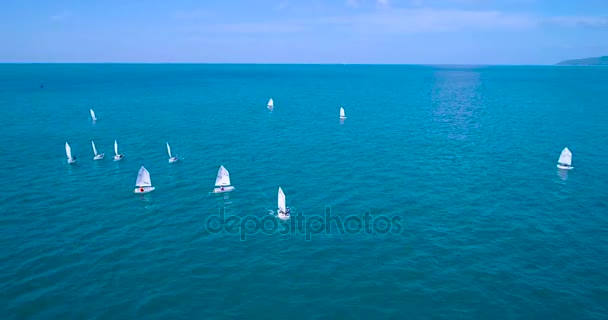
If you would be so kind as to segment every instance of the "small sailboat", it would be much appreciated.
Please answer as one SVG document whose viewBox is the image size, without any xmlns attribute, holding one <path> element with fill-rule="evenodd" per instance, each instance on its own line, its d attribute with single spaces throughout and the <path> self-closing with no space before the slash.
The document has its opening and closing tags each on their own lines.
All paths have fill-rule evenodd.
<svg viewBox="0 0 608 320">
<path fill-rule="evenodd" d="M 169 142 L 166 142 L 167 152 L 168 152 L 169 158 L 168 162 L 171 163 L 177 162 L 180 159 L 177 156 L 177 155 L 174 157 L 172 156 L 170 147 L 168 143 Z"/>
<path fill-rule="evenodd" d="M 562 150 L 562 151 L 558 160 L 557 168 L 565 170 L 569 170 L 573 169 L 573 166 L 571 166 L 572 158 L 572 154 L 568 148 L 567 147 Z"/>
<path fill-rule="evenodd" d="M 72 164 L 76 162 L 76 157 L 73 156 L 71 151 L 71 147 L 69 145 L 67 141 L 65 144 L 65 149 L 67 158 L 67 162 L 70 164 Z"/>
<path fill-rule="evenodd" d="M 345 111 L 343 107 L 341 107 L 340 110 L 340 119 L 344 119 L 346 118 L 345 113 Z"/>
<path fill-rule="evenodd" d="M 290 209 L 286 208 L 286 204 L 285 195 L 281 187 L 279 187 L 278 192 L 278 213 L 277 215 L 279 219 L 286 220 L 290 218 Z"/>
<path fill-rule="evenodd" d="M 217 175 L 215 184 L 215 188 L 213 189 L 213 193 L 220 193 L 234 191 L 235 187 L 230 185 L 230 179 L 228 170 L 222 165 L 219 169 Z"/>
<path fill-rule="evenodd" d="M 90 114 L 93 121 L 96 121 L 97 119 L 94 111 L 92 110 L 94 109 L 90 109 Z"/>
<path fill-rule="evenodd" d="M 150 175 L 146 168 L 142 165 L 138 173 L 138 175 L 136 181 L 136 188 L 134 189 L 134 193 L 147 193 L 155 190 L 155 187 L 152 186 L 151 181 Z"/>
<path fill-rule="evenodd" d="M 103 153 L 98 153 L 98 152 L 94 143 L 94 141 L 91 141 L 93 152 L 94 150 L 94 160 L 100 160 L 104 158 L 105 154 Z"/>
<path fill-rule="evenodd" d="M 270 110 L 272 110 L 274 106 L 273 100 L 274 99 L 270 98 L 267 104 L 267 108 Z"/>
<path fill-rule="evenodd" d="M 115 152 L 114 161 L 119 161 L 123 159 L 124 157 L 124 155 L 123 154 L 119 154 L 118 149 L 118 145 L 116 139 L 114 142 L 114 150 Z"/>
</svg>

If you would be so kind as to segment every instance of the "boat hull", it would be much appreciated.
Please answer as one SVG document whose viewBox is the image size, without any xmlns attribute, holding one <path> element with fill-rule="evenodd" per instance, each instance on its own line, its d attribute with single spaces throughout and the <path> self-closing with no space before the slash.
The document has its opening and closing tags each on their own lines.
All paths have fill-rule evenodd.
<svg viewBox="0 0 608 320">
<path fill-rule="evenodd" d="M 124 157 L 124 155 L 120 154 L 122 155 L 115 155 L 113 159 L 115 161 L 121 161 Z"/>
<path fill-rule="evenodd" d="M 71 159 L 67 159 L 67 163 L 69 164 L 73 164 L 76 163 L 76 159 L 75 159 L 69 158 Z"/>
<path fill-rule="evenodd" d="M 277 211 L 277 217 L 282 220 L 286 220 L 290 219 L 291 208 L 287 207 L 287 209 L 286 207 L 287 213 L 284 212 L 279 209 Z"/>
<path fill-rule="evenodd" d="M 557 167 L 558 169 L 567 170 L 571 170 L 574 168 L 571 166 L 564 165 L 562 164 L 558 164 Z"/>
<path fill-rule="evenodd" d="M 236 189 L 232 186 L 228 186 L 226 187 L 222 187 L 224 188 L 219 187 L 219 188 L 217 187 L 213 189 L 213 193 L 221 193 L 230 192 Z"/>
<path fill-rule="evenodd" d="M 99 155 L 94 156 L 94 160 L 100 160 L 104 158 L 105 154 L 103 153 L 101 154 L 97 154 Z"/>
<path fill-rule="evenodd" d="M 147 193 L 151 192 L 155 190 L 155 187 L 139 187 L 134 189 L 134 193 Z"/>
<path fill-rule="evenodd" d="M 171 163 L 173 163 L 178 162 L 179 158 L 175 157 L 171 157 L 173 158 L 169 158 L 168 162 Z"/>
</svg>

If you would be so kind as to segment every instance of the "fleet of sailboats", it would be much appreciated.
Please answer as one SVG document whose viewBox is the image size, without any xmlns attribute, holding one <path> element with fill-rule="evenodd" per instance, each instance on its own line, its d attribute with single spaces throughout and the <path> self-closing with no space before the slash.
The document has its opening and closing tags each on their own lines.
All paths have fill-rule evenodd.
<svg viewBox="0 0 608 320">
<path fill-rule="evenodd" d="M 573 169 L 573 166 L 571 165 L 572 161 L 572 154 L 570 150 L 569 150 L 566 146 L 562 151 L 558 160 L 557 168 L 564 170 L 569 170 Z"/>
<path fill-rule="evenodd" d="M 233 186 L 231 186 L 230 178 L 228 170 L 222 165 L 221 165 L 218 171 L 215 183 L 215 188 L 213 189 L 213 193 L 219 193 L 230 192 L 234 190 L 236 188 Z"/>
<path fill-rule="evenodd" d="M 95 145 L 94 141 L 91 141 L 92 148 L 94 153 L 94 160 L 100 160 L 104 158 L 105 154 L 103 153 L 98 153 L 98 152 Z"/>
<path fill-rule="evenodd" d="M 147 193 L 155 190 L 155 187 L 152 186 L 150 174 L 146 168 L 142 165 L 138 173 L 135 185 L 136 185 L 136 188 L 134 189 L 134 193 Z"/>
<path fill-rule="evenodd" d="M 235 187 L 231 185 L 229 171 L 221 164 L 216 177 L 215 186 L 212 193 L 222 193 L 234 191 Z M 146 168 L 142 165 L 138 173 L 136 184 L 135 193 L 147 193 L 155 190 L 151 183 L 150 175 Z M 286 207 L 286 203 L 285 194 L 279 185 L 277 199 L 277 206 L 278 208 L 277 215 L 281 220 L 286 220 L 290 218 L 290 209 Z M 572 153 L 566 146 L 560 154 L 558 161 L 557 168 L 564 170 L 569 170 L 573 169 L 572 162 Z M 73 156 L 71 148 L 67 141 L 65 144 L 65 150 L 67 158 L 67 163 L 72 164 L 76 162 L 76 157 Z M 94 160 L 100 160 L 104 158 L 105 154 L 97 151 L 94 141 L 90 141 L 94 154 Z M 170 164 L 179 161 L 178 155 L 173 156 L 168 142 L 166 142 L 166 146 Z M 117 140 L 114 140 L 114 153 L 115 151 L 114 161 L 119 161 L 123 159 L 124 155 L 119 153 Z M 341 123 L 346 117 L 344 108 L 340 107 L 340 114 Z M 272 98 L 270 98 L 267 105 L 268 109 L 272 110 L 274 103 Z M 91 119 L 97 120 L 94 110 L 90 109 Z"/>
</svg>

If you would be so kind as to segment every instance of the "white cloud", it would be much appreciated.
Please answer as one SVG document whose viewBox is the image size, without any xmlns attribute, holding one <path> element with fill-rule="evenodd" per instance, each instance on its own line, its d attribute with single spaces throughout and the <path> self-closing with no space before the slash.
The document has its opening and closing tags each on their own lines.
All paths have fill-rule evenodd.
<svg viewBox="0 0 608 320">
<path fill-rule="evenodd" d="M 608 27 L 608 17 L 588 16 L 558 16 L 554 17 L 551 17 L 546 20 L 547 22 L 561 26 L 570 27 L 584 26 L 601 27 L 603 26 Z"/>
<path fill-rule="evenodd" d="M 291 5 L 287 2 L 283 1 L 284 2 L 280 2 L 272 8 L 274 9 L 272 10 L 279 11 L 283 10 L 289 7 Z"/>
<path fill-rule="evenodd" d="M 404 34 L 444 32 L 495 31 L 499 30 L 516 32 L 533 29 L 548 24 L 564 27 L 597 26 L 608 26 L 608 18 L 591 16 L 587 17 L 566 16 L 562 17 L 545 17 L 519 13 L 511 13 L 496 11 L 419 8 L 386 8 L 386 10 L 374 10 L 362 13 L 320 17 L 305 19 L 293 19 L 275 18 L 275 20 L 244 22 L 228 22 L 217 24 L 195 26 L 188 31 L 199 33 L 207 32 L 237 34 L 287 34 L 304 33 L 310 31 L 334 30 L 346 34 L 350 33 L 369 34 Z"/>
<path fill-rule="evenodd" d="M 346 6 L 352 8 L 359 8 L 361 4 L 360 1 L 361 0 L 346 0 Z"/>
<path fill-rule="evenodd" d="M 357 16 L 328 18 L 327 22 L 333 24 L 347 26 L 352 30 L 378 32 L 401 33 L 439 32 L 460 31 L 479 29 L 481 30 L 502 29 L 520 30 L 537 26 L 537 19 L 532 16 L 517 14 L 508 14 L 497 11 L 476 11 L 432 9 L 394 9 L 388 11 L 376 12 Z"/>
<path fill-rule="evenodd" d="M 68 11 L 64 11 L 60 13 L 55 15 L 53 15 L 49 18 L 53 21 L 63 21 L 71 17 L 72 15 L 72 13 Z"/>
<path fill-rule="evenodd" d="M 187 28 L 187 31 L 197 33 L 215 33 L 217 34 L 222 33 L 239 34 L 272 33 L 295 33 L 305 31 L 309 26 L 295 22 L 283 22 L 277 21 L 275 22 L 232 23 L 203 25 Z"/>
<path fill-rule="evenodd" d="M 175 19 L 180 20 L 193 20 L 202 19 L 210 16 L 211 14 L 210 12 L 203 10 L 179 10 L 174 12 L 170 15 Z"/>
</svg>

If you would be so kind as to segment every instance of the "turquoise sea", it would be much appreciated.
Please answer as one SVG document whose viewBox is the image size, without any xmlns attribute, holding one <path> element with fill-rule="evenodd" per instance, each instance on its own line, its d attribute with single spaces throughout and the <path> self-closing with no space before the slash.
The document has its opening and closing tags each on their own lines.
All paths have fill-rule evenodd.
<svg viewBox="0 0 608 320">
<path fill-rule="evenodd" d="M 3 148 L 0 172 L 0 319 L 543 319 L 608 319 L 608 67 L 502 66 L 108 64 L 4 64 L 0 66 L 0 144 Z M 277 186 L 284 188 L 288 206 L 305 217 L 323 217 L 328 210 L 334 217 L 400 217 L 400 227 L 387 234 L 362 232 L 345 234 L 336 229 L 321 234 L 252 232 L 242 241 L 240 234 L 211 231 L 206 220 L 213 216 L 239 217 L 252 222 L 258 217 L 284 231 L 292 221 L 278 223 L 270 213 L 277 208 Z M 229 169 L 235 192 L 222 195 L 210 194 L 220 164 Z M 132 193 L 139 166 L 148 168 L 156 191 L 143 196 Z M 557 159 L 564 146 L 573 151 L 573 171 L 557 171 Z M 63 148 L 67 140 L 79 162 L 68 166 Z M 125 158 L 121 163 L 111 161 L 114 138 Z M 91 139 L 107 157 L 101 161 L 92 161 Z M 165 141 L 183 160 L 169 165 Z M 341 124 L 338 118 L 340 106 L 345 107 L 347 119 Z M 91 122 L 89 108 L 96 110 L 98 121 Z M 274 111 L 265 108 L 269 97 L 274 99 Z"/>
</svg>

